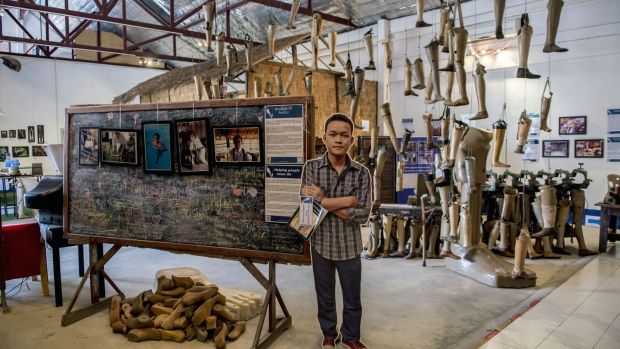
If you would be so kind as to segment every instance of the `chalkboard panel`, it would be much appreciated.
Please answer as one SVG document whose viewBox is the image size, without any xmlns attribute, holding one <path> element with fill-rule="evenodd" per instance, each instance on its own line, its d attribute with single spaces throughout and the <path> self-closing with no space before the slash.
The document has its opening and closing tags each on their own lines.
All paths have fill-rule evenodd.
<svg viewBox="0 0 620 349">
<path fill-rule="evenodd" d="M 309 248 L 302 238 L 287 229 L 285 225 L 265 222 L 265 166 L 213 166 L 211 175 L 166 175 L 147 173 L 140 167 L 101 166 L 97 167 L 79 166 L 79 129 L 85 127 L 108 128 L 140 130 L 142 122 L 189 120 L 196 118 L 208 118 L 211 127 L 225 127 L 237 125 L 256 125 L 264 132 L 264 106 L 276 104 L 300 104 L 304 106 L 306 129 L 304 135 L 304 152 L 306 160 L 311 154 L 312 136 L 312 99 L 307 97 L 279 97 L 254 99 L 207 101 L 183 103 L 72 108 L 67 110 L 65 176 L 65 230 L 67 237 L 89 237 L 94 241 L 115 243 L 123 245 L 158 248 L 231 258 L 240 257 L 304 264 L 309 262 Z M 144 161 L 141 154 L 140 163 Z"/>
</svg>

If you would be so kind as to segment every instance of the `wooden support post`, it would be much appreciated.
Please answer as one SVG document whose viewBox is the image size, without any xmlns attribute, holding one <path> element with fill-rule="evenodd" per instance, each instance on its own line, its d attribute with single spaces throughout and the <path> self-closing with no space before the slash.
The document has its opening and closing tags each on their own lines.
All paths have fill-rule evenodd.
<svg viewBox="0 0 620 349">
<path fill-rule="evenodd" d="M 241 258 L 240 261 L 249 272 L 267 291 L 262 308 L 253 343 L 251 349 L 264 349 L 268 347 L 286 330 L 292 326 L 292 319 L 283 301 L 276 284 L 275 261 L 269 259 L 269 278 L 267 279 L 256 267 L 252 262 L 245 258 Z M 261 335 L 266 316 L 270 317 L 269 318 L 268 334 L 261 339 Z M 276 315 L 276 300 L 282 310 L 284 316 L 279 318 Z"/>
<path fill-rule="evenodd" d="M 125 296 L 107 274 L 103 270 L 104 265 L 120 250 L 121 245 L 113 245 L 111 249 L 101 258 L 97 260 L 97 243 L 89 242 L 90 263 L 74 294 L 70 304 L 62 318 L 61 323 L 63 327 L 67 326 L 87 317 L 92 315 L 109 307 L 112 296 L 102 300 L 99 299 L 99 274 L 108 281 L 123 300 Z M 91 290 L 91 305 L 74 311 L 72 311 L 79 296 L 88 278 L 90 278 Z"/>
</svg>

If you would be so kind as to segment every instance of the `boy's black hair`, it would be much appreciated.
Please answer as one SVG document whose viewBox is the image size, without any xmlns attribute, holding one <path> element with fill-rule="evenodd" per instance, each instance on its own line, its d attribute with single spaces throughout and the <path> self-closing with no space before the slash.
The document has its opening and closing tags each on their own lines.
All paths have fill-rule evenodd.
<svg viewBox="0 0 620 349">
<path fill-rule="evenodd" d="M 341 113 L 334 113 L 327 118 L 324 123 L 324 132 L 328 131 L 327 130 L 328 124 L 333 121 L 341 121 L 346 122 L 350 127 L 352 133 L 354 128 L 352 120 L 346 115 Z"/>
<path fill-rule="evenodd" d="M 237 134 L 237 136 L 236 134 L 233 138 L 233 142 L 234 141 L 237 139 L 240 139 L 238 140 L 242 141 L 242 137 L 241 136 Z"/>
</svg>

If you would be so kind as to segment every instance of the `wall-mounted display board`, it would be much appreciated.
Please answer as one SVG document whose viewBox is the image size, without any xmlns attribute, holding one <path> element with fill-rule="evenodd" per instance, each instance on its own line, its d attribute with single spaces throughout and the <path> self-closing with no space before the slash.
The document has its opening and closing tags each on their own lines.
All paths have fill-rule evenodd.
<svg viewBox="0 0 620 349">
<path fill-rule="evenodd" d="M 303 239 L 286 227 L 286 212 L 292 214 L 297 203 L 300 179 L 290 175 L 301 171 L 304 161 L 311 157 L 313 148 L 313 103 L 311 97 L 275 97 L 271 98 L 217 100 L 162 104 L 115 105 L 67 109 L 65 141 L 66 149 L 64 176 L 64 226 L 67 237 L 89 237 L 91 241 L 169 250 L 228 258 L 243 258 L 302 264 L 310 263 L 308 246 Z M 100 161 L 99 165 L 83 166 L 80 129 L 127 130 L 138 133 L 137 165 L 127 166 Z M 159 152 L 172 151 L 173 170 L 165 173 L 145 172 L 145 149 L 156 146 Z M 149 124 L 170 122 L 172 139 L 142 135 L 143 123 Z M 250 161 L 234 161 L 226 155 L 239 142 L 252 157 Z M 204 138 L 194 137 L 186 121 L 207 119 L 208 132 L 201 130 Z M 196 168 L 208 159 L 209 171 L 188 172 L 186 161 Z M 287 199 L 273 200 L 276 191 Z M 110 141 L 112 152 L 122 147 Z M 235 131 L 244 129 L 241 142 Z M 166 145 L 165 141 L 175 142 L 175 146 Z M 281 174 L 267 176 L 267 172 Z M 105 154 L 114 159 L 114 153 Z"/>
</svg>

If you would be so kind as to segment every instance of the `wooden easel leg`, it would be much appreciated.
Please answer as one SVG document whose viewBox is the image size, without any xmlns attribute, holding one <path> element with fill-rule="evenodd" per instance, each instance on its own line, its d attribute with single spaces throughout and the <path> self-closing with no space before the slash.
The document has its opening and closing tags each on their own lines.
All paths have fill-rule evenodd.
<svg viewBox="0 0 620 349">
<path fill-rule="evenodd" d="M 0 291 L 1 296 L 0 294 L 1 301 L 2 311 L 4 314 L 12 312 L 11 311 L 11 310 L 7 303 L 6 298 L 6 292 L 5 288 L 2 288 Z"/>
<path fill-rule="evenodd" d="M 253 263 L 243 257 L 240 261 L 245 267 L 267 291 L 253 342 L 252 349 L 263 349 L 268 347 L 286 330 L 292 325 L 292 318 L 288 312 L 276 284 L 275 262 L 272 260 L 269 261 L 269 279 L 266 278 L 256 267 Z M 265 337 L 261 338 L 262 331 L 266 316 L 269 317 L 268 333 Z M 283 312 L 284 317 L 278 319 L 276 316 L 276 299 Z"/>
<path fill-rule="evenodd" d="M 89 244 L 90 263 L 75 292 L 70 304 L 62 318 L 61 325 L 64 327 L 92 315 L 109 307 L 112 296 L 103 300 L 99 300 L 99 274 L 110 282 L 113 288 L 117 291 L 119 296 L 124 300 L 125 296 L 107 274 L 103 271 L 103 267 L 120 249 L 121 245 L 113 245 L 111 249 L 97 261 L 97 247 L 93 244 Z M 73 311 L 72 310 L 88 278 L 90 278 L 91 288 L 91 298 L 92 304 L 84 308 Z"/>
<path fill-rule="evenodd" d="M 45 243 L 42 239 L 41 242 L 41 253 L 40 270 L 41 282 L 42 292 L 43 296 L 49 296 L 48 272 L 47 267 L 46 252 L 46 248 Z"/>
</svg>

